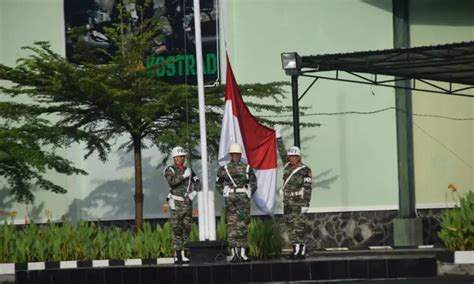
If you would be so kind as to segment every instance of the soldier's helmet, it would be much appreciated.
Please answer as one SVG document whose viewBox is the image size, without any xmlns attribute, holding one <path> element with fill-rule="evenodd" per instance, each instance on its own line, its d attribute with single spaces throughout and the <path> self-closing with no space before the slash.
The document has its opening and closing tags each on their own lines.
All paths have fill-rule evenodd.
<svg viewBox="0 0 474 284">
<path fill-rule="evenodd" d="M 171 153 L 173 158 L 179 156 L 186 156 L 187 154 L 187 153 L 184 149 L 184 148 L 180 146 L 177 146 L 173 148 Z"/>
<path fill-rule="evenodd" d="M 289 156 L 293 155 L 294 156 L 301 156 L 301 152 L 299 147 L 295 146 L 293 146 L 289 148 L 287 154 Z"/>
<path fill-rule="evenodd" d="M 240 153 L 241 155 L 242 151 L 242 146 L 240 144 L 234 143 L 235 144 L 231 144 L 229 148 L 229 153 Z"/>
</svg>

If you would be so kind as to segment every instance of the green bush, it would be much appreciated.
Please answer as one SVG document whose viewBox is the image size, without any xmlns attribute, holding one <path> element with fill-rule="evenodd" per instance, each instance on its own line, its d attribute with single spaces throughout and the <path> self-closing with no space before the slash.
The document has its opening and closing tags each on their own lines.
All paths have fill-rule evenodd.
<svg viewBox="0 0 474 284">
<path fill-rule="evenodd" d="M 132 235 L 128 232 L 126 232 L 118 228 L 115 228 L 109 231 L 109 242 L 107 247 L 108 251 L 108 257 L 106 258 L 113 259 L 128 259 L 132 257 Z"/>
<path fill-rule="evenodd" d="M 170 222 L 166 222 L 163 226 L 157 225 L 156 231 L 159 236 L 160 248 L 160 256 L 165 257 L 169 257 L 173 256 L 174 253 L 172 245 L 173 245 L 173 233 L 172 228 Z"/>
<path fill-rule="evenodd" d="M 41 260 L 39 259 L 44 259 L 44 253 L 41 251 L 42 247 L 41 242 L 41 238 L 38 226 L 33 223 L 28 226 L 22 231 L 19 234 L 19 240 L 16 240 L 16 251 L 15 249 L 16 258 L 18 262 L 33 262 Z"/>
<path fill-rule="evenodd" d="M 95 239 L 97 229 L 95 224 L 91 223 L 88 223 L 84 221 L 80 221 L 76 229 L 72 231 L 71 241 L 71 246 L 73 246 L 71 249 L 72 254 L 71 255 L 71 259 L 83 260 L 87 260 L 91 259 L 92 255 L 92 248 L 91 241 Z"/>
<path fill-rule="evenodd" d="M 272 219 L 252 218 L 248 229 L 248 237 L 249 255 L 261 259 L 269 259 L 278 258 L 281 254 L 283 243 L 280 226 Z M 216 229 L 216 236 L 217 240 L 227 240 L 228 235 L 227 232 L 226 213 L 225 208 L 222 209 L 220 219 Z"/>
<path fill-rule="evenodd" d="M 279 224 L 272 219 L 252 218 L 248 230 L 248 235 L 249 255 L 262 259 L 270 259 L 279 257 L 281 254 L 283 244 L 283 240 L 281 234 L 281 230 Z"/>
<path fill-rule="evenodd" d="M 81 221 L 75 227 L 68 223 L 57 224 L 49 222 L 41 225 L 33 223 L 27 225 L 21 230 L 17 230 L 16 226 L 5 221 L 0 227 L 0 243 L 2 248 L 0 252 L 0 263 L 46 261 L 77 260 L 110 259 L 146 258 L 169 257 L 173 255 L 172 243 L 173 235 L 170 223 L 166 222 L 163 226 L 157 225 L 154 231 L 149 223 L 145 222 L 143 228 L 135 233 L 117 228 L 102 228 L 96 223 Z M 193 224 L 192 239 L 197 236 L 197 226 Z"/>
<path fill-rule="evenodd" d="M 145 258 L 171 257 L 173 253 L 173 235 L 171 224 L 167 221 L 162 227 L 158 224 L 154 230 L 150 224 L 145 222 L 143 228 L 135 233 L 117 228 L 102 228 L 98 223 L 81 221 L 76 226 L 66 223 L 59 224 L 50 222 L 40 225 L 33 223 L 27 225 L 19 231 L 14 225 L 7 222 L 0 226 L 0 263 L 73 260 L 114 259 Z M 278 257 L 281 251 L 282 241 L 279 226 L 270 219 L 264 220 L 253 218 L 249 227 L 249 241 L 250 255 L 264 259 Z M 217 226 L 217 240 L 227 240 L 227 226 L 224 211 Z M 199 239 L 197 224 L 193 224 L 190 236 L 191 241 L 195 241 Z"/>
<path fill-rule="evenodd" d="M 199 230 L 197 224 L 193 222 L 191 229 L 190 237 L 190 241 L 199 241 Z"/>
<path fill-rule="evenodd" d="M 133 239 L 132 255 L 131 258 L 137 258 L 146 259 L 157 258 L 160 254 L 160 247 L 161 245 L 160 240 L 160 236 L 157 230 L 153 230 L 151 225 L 147 222 L 145 222 L 142 229 L 137 231 Z"/>
<path fill-rule="evenodd" d="M 61 241 L 61 248 L 62 246 L 61 254 L 62 252 L 61 260 L 76 260 L 80 250 L 80 248 L 76 245 L 77 241 L 77 234 L 78 236 L 77 229 L 79 229 L 72 226 L 72 225 L 68 223 L 64 223 L 61 228 L 62 232 Z M 86 225 L 81 222 L 80 224 L 83 228 Z"/>
<path fill-rule="evenodd" d="M 455 250 L 474 250 L 474 194 L 471 190 L 464 196 L 461 197 L 457 191 L 456 187 L 450 185 L 455 202 L 457 196 L 457 201 L 454 208 L 445 210 L 441 217 L 440 224 L 441 229 L 438 235 L 448 250 L 454 251 Z"/>
<path fill-rule="evenodd" d="M 42 228 L 44 238 L 43 241 L 45 245 L 45 259 L 50 259 L 53 261 L 58 261 L 62 260 L 62 240 L 64 239 L 63 235 L 64 233 L 61 227 L 55 224 L 51 224 L 48 228 Z"/>
<path fill-rule="evenodd" d="M 11 260 L 15 261 L 16 259 L 16 255 L 15 240 L 17 236 L 16 230 L 15 229 L 15 225 L 11 224 L 9 224 L 6 220 L 2 226 L 0 226 L 0 244 L 2 249 L 0 249 L 0 262 L 2 262 L 2 260 Z"/>
<path fill-rule="evenodd" d="M 221 211 L 221 215 L 219 221 L 218 225 L 217 223 L 216 234 L 216 239 L 219 240 L 227 241 L 227 232 L 226 213 L 225 209 L 224 207 Z"/>
</svg>

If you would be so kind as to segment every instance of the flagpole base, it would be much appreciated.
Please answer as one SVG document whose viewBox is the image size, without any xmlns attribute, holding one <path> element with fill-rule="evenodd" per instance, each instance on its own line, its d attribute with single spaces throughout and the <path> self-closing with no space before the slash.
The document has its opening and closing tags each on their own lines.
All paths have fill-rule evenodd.
<svg viewBox="0 0 474 284">
<path fill-rule="evenodd" d="M 191 257 L 190 258 L 190 263 L 198 264 L 199 263 L 206 263 L 227 262 L 227 241 L 215 241 L 201 241 L 187 242 L 185 246 L 189 249 Z"/>
</svg>

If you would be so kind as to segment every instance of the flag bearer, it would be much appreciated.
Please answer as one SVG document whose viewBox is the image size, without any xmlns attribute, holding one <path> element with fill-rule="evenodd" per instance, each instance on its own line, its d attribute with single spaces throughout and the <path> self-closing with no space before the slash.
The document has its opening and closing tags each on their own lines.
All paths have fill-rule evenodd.
<svg viewBox="0 0 474 284">
<path fill-rule="evenodd" d="M 247 254 L 248 247 L 247 240 L 248 226 L 250 222 L 250 201 L 257 188 L 257 180 L 253 169 L 245 163 L 241 162 L 242 150 L 242 146 L 238 144 L 230 144 L 229 153 L 231 157 L 231 161 L 225 166 L 220 167 L 217 172 L 216 186 L 216 190 L 223 195 L 225 202 L 226 217 L 228 234 L 228 240 L 232 254 L 232 258 L 231 262 L 236 262 L 249 261 Z"/>
</svg>

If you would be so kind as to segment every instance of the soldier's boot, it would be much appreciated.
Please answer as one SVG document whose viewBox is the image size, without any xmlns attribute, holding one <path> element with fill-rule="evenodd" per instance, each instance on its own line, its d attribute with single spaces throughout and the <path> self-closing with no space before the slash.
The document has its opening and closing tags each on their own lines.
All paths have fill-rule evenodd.
<svg viewBox="0 0 474 284">
<path fill-rule="evenodd" d="M 298 243 L 294 244 L 293 245 L 293 251 L 291 255 L 290 256 L 291 259 L 297 259 L 298 257 L 298 256 L 300 249 L 300 244 Z"/>
<path fill-rule="evenodd" d="M 240 257 L 239 252 L 237 248 L 238 247 L 233 247 L 231 248 L 232 254 L 232 258 L 230 262 L 235 263 L 235 262 L 239 262 L 240 261 Z"/>
<path fill-rule="evenodd" d="M 246 248 L 242 247 L 240 250 L 240 255 L 241 259 L 243 262 L 247 262 L 251 260 L 249 258 L 246 254 Z"/>
<path fill-rule="evenodd" d="M 190 259 L 186 257 L 185 252 L 184 250 L 179 251 L 181 252 L 181 258 L 184 264 L 185 263 L 189 263 L 190 261 Z"/>
<path fill-rule="evenodd" d="M 305 259 L 306 249 L 306 245 L 302 243 L 300 245 L 300 249 L 298 254 L 298 258 L 301 259 Z"/>
<path fill-rule="evenodd" d="M 174 263 L 179 265 L 182 264 L 183 264 L 182 253 L 181 255 L 181 250 L 176 250 L 175 253 L 175 259 Z"/>
</svg>

